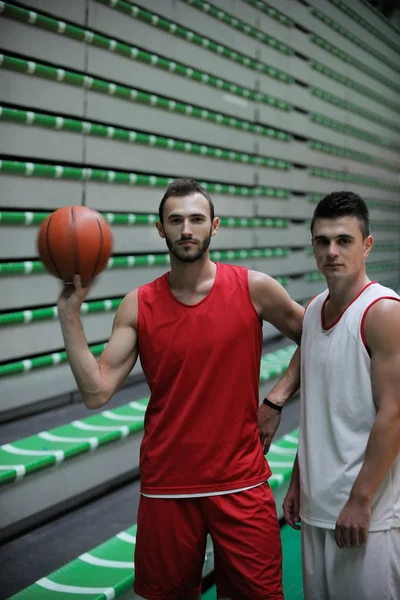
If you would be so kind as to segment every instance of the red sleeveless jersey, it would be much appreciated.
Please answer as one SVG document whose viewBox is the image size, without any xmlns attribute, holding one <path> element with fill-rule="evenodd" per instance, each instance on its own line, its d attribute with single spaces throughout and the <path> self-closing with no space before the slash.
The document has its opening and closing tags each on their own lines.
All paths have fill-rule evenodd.
<svg viewBox="0 0 400 600">
<path fill-rule="evenodd" d="M 214 493 L 249 487 L 267 480 L 271 473 L 263 452 L 258 433 L 257 418 L 259 391 L 259 377 L 262 343 L 262 325 L 251 300 L 247 268 L 218 264 L 215 281 L 211 290 L 203 300 L 192 307 L 177 301 L 170 290 L 167 273 L 153 282 L 139 288 L 138 343 L 141 364 L 151 391 L 151 396 L 145 416 L 145 428 L 140 457 L 141 490 L 144 494 L 175 495 Z"/>
</svg>

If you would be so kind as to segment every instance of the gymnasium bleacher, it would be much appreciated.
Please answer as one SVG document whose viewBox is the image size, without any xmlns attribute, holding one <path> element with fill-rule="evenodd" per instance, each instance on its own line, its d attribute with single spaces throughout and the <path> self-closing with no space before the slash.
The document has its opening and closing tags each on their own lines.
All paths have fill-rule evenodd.
<svg viewBox="0 0 400 600">
<path fill-rule="evenodd" d="M 133 554 L 139 481 L 138 458 L 148 391 L 139 362 L 105 410 L 89 413 L 81 403 L 66 357 L 57 316 L 58 281 L 46 273 L 37 255 L 36 237 L 39 226 L 50 212 L 62 206 L 83 204 L 99 210 L 113 228 L 115 252 L 82 309 L 82 319 L 91 351 L 98 357 L 107 342 L 116 309 L 126 293 L 168 271 L 168 252 L 155 227 L 159 202 L 167 185 L 177 176 L 194 177 L 212 196 L 222 226 L 210 245 L 212 260 L 243 265 L 275 276 L 294 299 L 303 304 L 326 287 L 310 249 L 310 220 L 317 201 L 332 190 L 349 189 L 362 195 L 369 207 L 375 244 L 367 265 L 369 277 L 397 290 L 400 286 L 400 30 L 365 0 L 139 0 L 26 0 L 0 2 L 0 565 L 0 599 L 14 597 L 26 600 L 132 598 Z M 290 475 L 297 442 L 298 400 L 293 400 L 284 412 L 282 426 L 268 457 L 274 474 L 271 481 L 279 509 Z M 289 362 L 295 348 L 271 326 L 264 324 L 260 398 L 268 391 Z M 284 580 L 287 600 L 302 599 L 297 546 L 283 525 L 285 559 Z M 211 543 L 204 561 L 204 592 L 212 598 L 213 559 Z M 111 498 L 117 517 L 96 523 L 96 516 Z"/>
</svg>

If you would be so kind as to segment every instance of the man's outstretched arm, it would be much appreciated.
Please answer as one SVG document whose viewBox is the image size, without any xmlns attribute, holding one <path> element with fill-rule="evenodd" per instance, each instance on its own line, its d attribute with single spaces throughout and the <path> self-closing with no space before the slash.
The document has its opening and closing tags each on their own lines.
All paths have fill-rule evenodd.
<svg viewBox="0 0 400 600">
<path fill-rule="evenodd" d="M 271 277 L 265 274 L 254 271 L 249 271 L 249 284 L 251 297 L 255 308 L 262 319 L 270 323 L 284 335 L 298 344 L 300 344 L 304 311 L 303 307 L 291 299 L 284 287 Z M 262 404 L 259 409 L 258 420 L 260 436 L 265 452 L 267 452 L 273 437 L 280 423 L 280 412 L 285 402 L 297 392 L 300 386 L 300 347 L 295 353 L 286 371 L 268 395 L 268 400 L 271 404 Z"/>
</svg>

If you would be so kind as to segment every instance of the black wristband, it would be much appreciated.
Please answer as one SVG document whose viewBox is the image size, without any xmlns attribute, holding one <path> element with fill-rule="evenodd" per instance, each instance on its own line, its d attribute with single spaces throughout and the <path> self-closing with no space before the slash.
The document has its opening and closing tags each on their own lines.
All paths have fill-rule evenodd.
<svg viewBox="0 0 400 600">
<path fill-rule="evenodd" d="M 283 407 L 273 403 L 266 398 L 263 400 L 263 404 L 264 404 L 276 410 L 276 411 L 281 412 Z"/>
</svg>

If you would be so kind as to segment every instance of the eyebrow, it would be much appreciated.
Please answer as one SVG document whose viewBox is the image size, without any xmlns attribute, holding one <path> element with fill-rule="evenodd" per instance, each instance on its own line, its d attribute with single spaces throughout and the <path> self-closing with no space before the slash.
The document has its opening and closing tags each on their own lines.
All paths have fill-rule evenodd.
<svg viewBox="0 0 400 600">
<path fill-rule="evenodd" d="M 190 218 L 195 217 L 199 217 L 206 218 L 206 215 L 205 215 L 201 213 L 194 213 L 189 215 Z M 173 213 L 169 215 L 168 214 L 168 219 L 170 219 L 178 217 L 182 217 L 184 215 L 177 213 Z"/>
<path fill-rule="evenodd" d="M 341 234 L 337 236 L 336 235 L 334 239 L 349 239 L 353 240 L 355 239 L 354 236 L 353 236 L 349 234 Z M 316 235 L 315 237 L 314 235 L 314 240 L 329 240 L 328 236 L 322 235 Z"/>
</svg>

